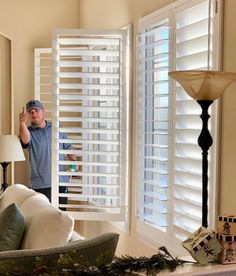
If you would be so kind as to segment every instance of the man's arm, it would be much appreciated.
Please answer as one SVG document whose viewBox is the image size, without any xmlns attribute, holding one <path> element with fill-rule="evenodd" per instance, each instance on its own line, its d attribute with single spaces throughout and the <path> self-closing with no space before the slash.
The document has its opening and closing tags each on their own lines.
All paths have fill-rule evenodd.
<svg viewBox="0 0 236 276">
<path fill-rule="evenodd" d="M 27 127 L 27 114 L 24 106 L 22 110 L 22 111 L 19 115 L 19 134 L 21 142 L 25 145 L 27 145 L 30 141 L 30 133 Z"/>
<path fill-rule="evenodd" d="M 76 154 L 67 154 L 68 159 L 72 161 L 76 161 Z M 79 170 L 79 166 L 78 165 L 74 165 L 74 171 L 78 171 Z M 69 170 L 71 170 L 70 168 Z"/>
<path fill-rule="evenodd" d="M 76 154 L 67 154 L 68 159 L 72 161 L 76 161 Z"/>
</svg>

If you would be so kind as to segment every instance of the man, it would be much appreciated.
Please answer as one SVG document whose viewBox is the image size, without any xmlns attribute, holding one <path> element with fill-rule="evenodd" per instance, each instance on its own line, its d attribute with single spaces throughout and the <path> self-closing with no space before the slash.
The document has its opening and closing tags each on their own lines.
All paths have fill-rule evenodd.
<svg viewBox="0 0 236 276">
<path fill-rule="evenodd" d="M 30 100 L 22 110 L 22 111 L 19 115 L 19 134 L 21 142 L 23 148 L 27 148 L 29 152 L 30 172 L 30 184 L 31 188 L 38 192 L 45 194 L 51 202 L 51 141 L 52 127 L 51 123 L 45 120 L 45 111 L 43 105 L 40 101 L 36 100 Z M 61 149 L 69 149 L 73 147 L 69 144 L 61 143 L 60 146 Z M 69 182 L 69 177 L 67 176 L 60 176 L 60 182 Z M 63 197 L 58 199 L 61 204 L 67 204 L 67 198 Z M 68 159 L 75 161 L 77 156 L 73 154 L 68 154 Z M 59 191 L 63 193 L 67 191 L 67 187 L 60 187 Z M 59 135 L 62 139 L 67 137 L 64 133 L 60 133 Z M 27 122 L 28 118 L 31 124 L 27 128 Z M 60 159 L 64 159 L 64 156 L 60 155 Z"/>
</svg>

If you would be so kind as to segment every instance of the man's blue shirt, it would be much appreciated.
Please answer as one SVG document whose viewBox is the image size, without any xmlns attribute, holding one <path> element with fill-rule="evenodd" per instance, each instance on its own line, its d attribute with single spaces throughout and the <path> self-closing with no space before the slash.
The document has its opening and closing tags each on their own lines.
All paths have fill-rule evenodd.
<svg viewBox="0 0 236 276">
<path fill-rule="evenodd" d="M 29 152 L 30 174 L 30 184 L 32 189 L 36 189 L 47 188 L 51 187 L 51 171 L 52 149 L 51 145 L 52 141 L 51 137 L 52 131 L 52 127 L 51 123 L 46 121 L 46 125 L 44 128 L 36 127 L 32 125 L 29 126 L 28 129 L 30 133 L 30 140 L 27 145 L 23 145 L 22 144 L 23 148 L 28 148 Z M 62 143 L 60 145 L 60 149 L 69 149 L 72 144 Z M 70 177 L 66 176 L 60 176 L 59 181 L 62 182 L 68 182 Z M 67 138 L 66 134 L 62 133 L 58 133 L 61 140 Z M 60 161 L 64 159 L 64 155 L 61 154 L 59 157 Z M 65 166 L 60 166 L 60 171 L 65 170 Z"/>
</svg>

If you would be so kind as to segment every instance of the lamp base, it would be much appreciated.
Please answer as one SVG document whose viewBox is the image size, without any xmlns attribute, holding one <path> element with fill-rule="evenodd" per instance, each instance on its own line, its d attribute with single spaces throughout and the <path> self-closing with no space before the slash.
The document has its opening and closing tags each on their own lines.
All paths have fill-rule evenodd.
<svg viewBox="0 0 236 276">
<path fill-rule="evenodd" d="M 211 135 L 208 129 L 208 120 L 210 117 L 209 113 L 208 115 L 208 110 L 209 106 L 214 102 L 211 100 L 197 100 L 198 104 L 201 106 L 202 112 L 200 116 L 202 120 L 202 129 L 200 134 L 198 138 L 198 143 L 200 147 L 202 150 L 202 224 L 206 229 L 208 226 L 208 151 L 211 146 L 213 142 L 212 136 Z"/>
<path fill-rule="evenodd" d="M 1 190 L 4 191 L 5 191 L 8 186 L 7 182 L 6 181 L 7 167 L 10 162 L 4 162 L 0 163 L 2 165 L 3 171 L 3 182 L 1 186 Z"/>
<path fill-rule="evenodd" d="M 2 183 L 1 187 L 1 191 L 5 191 L 6 189 L 9 185 L 6 183 Z"/>
</svg>

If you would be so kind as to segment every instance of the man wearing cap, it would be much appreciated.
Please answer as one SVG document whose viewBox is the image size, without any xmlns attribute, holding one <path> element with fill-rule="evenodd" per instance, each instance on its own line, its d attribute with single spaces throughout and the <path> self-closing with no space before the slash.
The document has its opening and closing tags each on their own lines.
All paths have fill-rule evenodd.
<svg viewBox="0 0 236 276">
<path fill-rule="evenodd" d="M 51 202 L 51 139 L 52 127 L 51 123 L 45 120 L 45 112 L 43 106 L 41 102 L 37 100 L 30 100 L 22 110 L 22 111 L 19 115 L 19 134 L 21 142 L 23 148 L 27 148 L 29 152 L 30 172 L 30 182 L 31 188 L 46 195 Z M 65 143 L 61 143 L 60 146 L 61 149 L 68 149 L 72 148 L 71 144 Z M 60 182 L 69 182 L 69 176 L 60 176 Z M 73 161 L 76 160 L 76 155 L 72 154 L 67 154 L 68 158 Z M 63 197 L 58 200 L 62 204 L 66 204 L 67 200 Z M 67 187 L 60 187 L 60 192 L 67 192 Z M 68 137 L 63 133 L 59 133 L 60 138 L 64 139 Z M 29 119 L 31 124 L 27 128 L 27 119 Z M 60 159 L 64 159 L 64 155 L 60 155 Z"/>
</svg>

